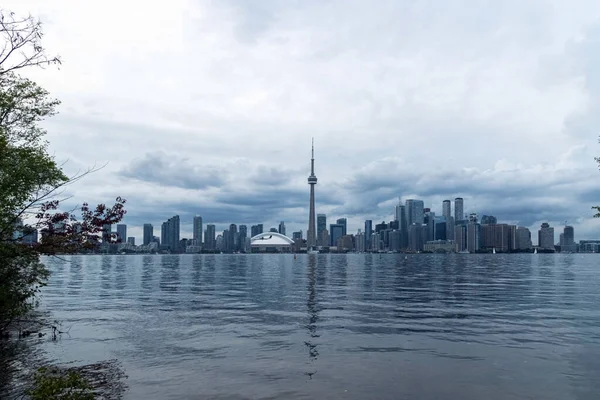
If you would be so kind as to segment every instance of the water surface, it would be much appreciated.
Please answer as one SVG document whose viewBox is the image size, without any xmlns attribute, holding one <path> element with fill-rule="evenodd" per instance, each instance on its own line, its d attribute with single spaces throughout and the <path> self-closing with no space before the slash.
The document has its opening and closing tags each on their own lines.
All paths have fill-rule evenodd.
<svg viewBox="0 0 600 400">
<path fill-rule="evenodd" d="M 129 375 L 127 399 L 233 399 L 252 398 L 302 399 L 306 398 L 387 399 L 411 398 L 426 399 L 597 399 L 600 395 L 600 256 L 571 254 L 475 255 L 324 255 L 284 255 L 72 256 L 67 261 L 49 260 L 53 276 L 43 292 L 42 304 L 71 331 L 56 343 L 44 340 L 39 344 L 54 361 L 88 363 L 118 357 Z"/>
</svg>

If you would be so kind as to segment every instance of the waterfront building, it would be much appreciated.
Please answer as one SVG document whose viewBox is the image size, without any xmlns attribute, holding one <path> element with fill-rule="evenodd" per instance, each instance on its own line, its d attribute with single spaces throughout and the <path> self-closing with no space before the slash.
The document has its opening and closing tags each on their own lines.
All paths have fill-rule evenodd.
<svg viewBox="0 0 600 400">
<path fill-rule="evenodd" d="M 199 243 L 201 243 L 203 238 L 203 220 L 201 216 L 197 215 L 193 217 L 193 239 L 194 239 Z"/>
<path fill-rule="evenodd" d="M 527 228 L 521 226 L 516 229 L 516 250 L 528 250 L 532 248 L 531 231 Z"/>
<path fill-rule="evenodd" d="M 367 251 L 371 251 L 372 247 L 371 240 L 373 232 L 372 225 L 372 220 L 365 220 L 365 232 L 364 230 L 365 236 L 365 250 Z"/>
<path fill-rule="evenodd" d="M 545 222 L 541 226 L 538 232 L 538 248 L 546 250 L 554 250 L 554 228 L 549 226 L 549 224 Z"/>
<path fill-rule="evenodd" d="M 126 242 L 127 238 L 127 225 L 125 224 L 117 224 L 117 240 L 120 242 Z"/>
<path fill-rule="evenodd" d="M 143 225 L 143 245 L 145 246 L 149 245 L 152 241 L 154 236 L 153 229 L 153 225 L 149 223 L 147 223 Z"/>
</svg>

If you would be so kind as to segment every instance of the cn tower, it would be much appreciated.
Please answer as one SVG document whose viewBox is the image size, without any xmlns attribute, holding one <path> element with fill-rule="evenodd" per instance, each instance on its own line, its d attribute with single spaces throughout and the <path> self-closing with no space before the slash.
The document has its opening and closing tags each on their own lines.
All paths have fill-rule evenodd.
<svg viewBox="0 0 600 400">
<path fill-rule="evenodd" d="M 314 172 L 314 138 L 312 139 L 311 162 L 311 174 L 308 178 L 308 183 L 310 186 L 310 196 L 309 219 L 309 223 L 307 233 L 307 249 L 310 250 L 316 248 L 316 233 L 315 210 L 315 199 L 314 190 L 317 183 L 317 178 Z"/>
</svg>

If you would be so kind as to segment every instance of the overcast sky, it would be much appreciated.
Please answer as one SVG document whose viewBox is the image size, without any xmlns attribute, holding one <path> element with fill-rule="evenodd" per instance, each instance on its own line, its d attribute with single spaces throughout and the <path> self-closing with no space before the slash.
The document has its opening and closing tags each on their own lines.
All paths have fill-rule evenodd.
<svg viewBox="0 0 600 400">
<path fill-rule="evenodd" d="M 151 222 L 158 237 L 161 222 L 176 213 L 182 217 L 182 237 L 190 237 L 192 216 L 198 214 L 221 230 L 229 223 L 264 223 L 267 230 L 283 219 L 290 231 L 307 228 L 311 135 L 315 138 L 317 213 L 327 213 L 329 223 L 340 217 L 349 218 L 349 233 L 363 227 L 365 219 L 390 221 L 398 198 L 421 198 L 439 214 L 443 198 L 464 197 L 465 211 L 496 215 L 500 221 L 529 226 L 536 244 L 539 225 L 546 221 L 555 226 L 557 239 L 566 219 L 575 229 L 576 239 L 600 238 L 600 220 L 593 220 L 591 206 L 600 204 L 600 173 L 593 157 L 600 154 L 600 2 L 596 0 L 406 1 L 299 0 L 295 1 L 54 1 L 4 0 L 3 8 L 40 17 L 45 26 L 44 46 L 64 59 L 61 69 L 31 70 L 28 74 L 62 101 L 59 115 L 46 122 L 51 150 L 70 173 L 94 164 L 109 163 L 107 167 L 69 188 L 75 202 L 107 202 L 119 195 L 127 199 L 129 235 L 141 240 L 141 224 Z"/>
</svg>

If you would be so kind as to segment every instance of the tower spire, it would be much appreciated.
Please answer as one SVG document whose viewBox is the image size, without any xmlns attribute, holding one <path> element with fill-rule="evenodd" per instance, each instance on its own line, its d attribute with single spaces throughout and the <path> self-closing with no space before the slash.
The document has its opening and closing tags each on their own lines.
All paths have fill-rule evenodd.
<svg viewBox="0 0 600 400">
<path fill-rule="evenodd" d="M 312 138 L 311 155 L 311 176 L 314 176 L 314 137 Z"/>
</svg>

